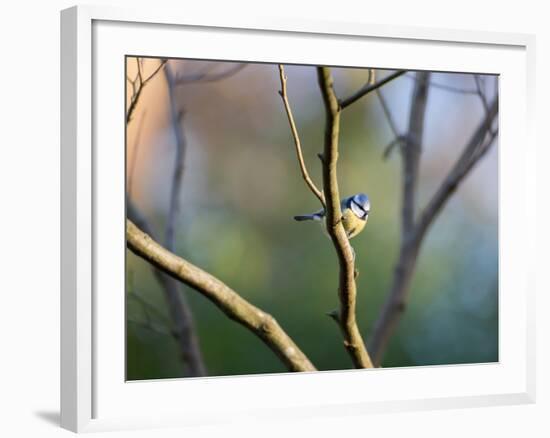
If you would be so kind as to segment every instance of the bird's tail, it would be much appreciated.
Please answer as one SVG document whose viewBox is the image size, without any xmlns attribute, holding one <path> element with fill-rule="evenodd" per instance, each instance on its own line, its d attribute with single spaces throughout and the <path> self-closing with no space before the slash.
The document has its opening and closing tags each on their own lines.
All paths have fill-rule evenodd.
<svg viewBox="0 0 550 438">
<path fill-rule="evenodd" d="M 294 216 L 294 219 L 297 221 L 316 220 L 321 220 L 322 217 L 318 214 L 307 214 L 305 215 L 298 215 Z"/>
</svg>

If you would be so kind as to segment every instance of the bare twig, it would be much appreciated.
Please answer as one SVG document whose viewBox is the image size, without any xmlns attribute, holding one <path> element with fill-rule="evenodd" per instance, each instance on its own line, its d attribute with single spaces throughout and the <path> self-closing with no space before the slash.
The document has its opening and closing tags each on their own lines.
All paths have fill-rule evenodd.
<svg viewBox="0 0 550 438">
<path fill-rule="evenodd" d="M 374 85 L 376 83 L 376 79 L 377 75 L 376 70 L 373 68 L 369 69 L 368 69 L 370 77 L 369 78 L 370 85 Z"/>
<path fill-rule="evenodd" d="M 400 137 L 400 134 L 395 121 L 392 115 L 388 105 L 384 96 L 381 89 L 377 89 L 376 94 L 378 98 L 389 126 L 395 138 Z"/>
<path fill-rule="evenodd" d="M 133 184 L 135 169 L 141 137 L 141 134 L 146 114 L 146 111 L 143 112 L 138 125 L 134 143 L 132 159 L 130 165 L 127 188 L 128 196 L 132 195 Z"/>
<path fill-rule="evenodd" d="M 475 74 L 477 75 L 473 75 L 474 80 L 476 85 L 477 95 L 478 95 L 483 108 L 485 112 L 485 116 L 488 117 L 490 112 L 489 104 L 487 98 L 486 94 L 483 88 L 483 84 L 480 75 Z M 490 127 L 490 131 L 492 134 L 493 130 L 492 127 Z"/>
<path fill-rule="evenodd" d="M 186 75 L 176 75 L 174 80 L 174 84 L 178 86 L 192 83 L 196 83 L 213 82 L 222 80 L 230 77 L 234 75 L 243 69 L 248 65 L 243 63 L 231 67 L 224 71 L 216 73 L 212 73 L 208 70 L 203 72 L 194 73 Z"/>
<path fill-rule="evenodd" d="M 350 96 L 344 99 L 339 100 L 339 105 L 341 109 L 344 109 L 352 104 L 361 98 L 385 85 L 391 81 L 405 74 L 407 72 L 404 70 L 400 70 L 389 75 L 377 82 L 373 84 L 367 83 L 366 85 Z"/>
<path fill-rule="evenodd" d="M 131 292 L 127 295 L 138 303 L 139 303 L 143 311 L 146 315 L 148 320 L 150 319 L 150 315 L 153 314 L 165 325 L 168 327 L 171 327 L 171 323 L 168 319 L 162 312 L 162 311 L 139 294 L 135 292 Z"/>
<path fill-rule="evenodd" d="M 162 336 L 173 337 L 173 333 L 166 329 L 162 327 L 158 327 L 154 325 L 149 321 L 145 322 L 138 320 L 128 318 L 127 321 L 128 323 L 136 325 L 136 326 Z"/>
<path fill-rule="evenodd" d="M 395 138 L 384 148 L 383 158 L 388 159 L 394 147 L 405 143 L 406 137 L 400 134 L 395 121 L 392 115 L 388 105 L 384 96 L 381 90 L 377 88 L 376 94 L 381 105 L 384 114 L 390 128 Z"/>
<path fill-rule="evenodd" d="M 326 207 L 324 195 L 316 186 L 310 177 L 303 157 L 301 144 L 299 136 L 288 99 L 287 88 L 287 79 L 283 65 L 279 64 L 279 73 L 281 85 L 281 89 L 279 93 L 283 101 L 291 130 L 295 146 L 297 156 L 302 176 L 307 185 L 312 192 L 319 200 L 324 208 Z"/>
<path fill-rule="evenodd" d="M 126 79 L 130 82 L 133 91 L 127 111 L 126 116 L 126 123 L 128 124 L 132 118 L 133 113 L 136 107 L 143 90 L 145 86 L 151 79 L 155 77 L 158 72 L 165 66 L 167 60 L 161 60 L 157 67 L 150 75 L 143 79 L 142 66 L 139 58 L 136 58 L 137 68 L 138 72 L 136 77 L 134 80 Z"/>
<path fill-rule="evenodd" d="M 474 95 L 478 94 L 477 90 L 475 89 L 463 88 L 445 84 L 439 83 L 431 80 L 429 84 L 430 87 L 439 89 L 453 93 L 460 94 L 470 95 Z M 417 80 L 416 74 L 406 74 L 405 77 L 412 80 Z"/>
<path fill-rule="evenodd" d="M 202 376 L 206 375 L 206 368 L 203 361 L 197 337 L 193 325 L 193 321 L 192 314 L 184 294 L 180 294 L 178 283 L 172 278 L 164 273 L 163 271 L 153 267 L 153 272 L 163 291 L 174 327 L 173 333 L 177 340 L 187 372 L 188 376 Z M 127 199 L 127 217 L 138 225 L 148 235 L 153 236 L 153 231 L 144 217 L 133 204 L 130 199 Z"/>
<path fill-rule="evenodd" d="M 332 75 L 330 69 L 326 67 L 317 67 L 318 80 L 324 103 L 326 116 L 323 161 L 323 185 L 326 198 L 326 225 L 327 231 L 333 243 L 338 257 L 340 269 L 339 280 L 339 299 L 340 303 L 339 314 L 337 319 L 344 337 L 344 344 L 354 363 L 357 368 L 371 368 L 373 365 L 366 348 L 356 322 L 356 306 L 355 257 L 341 220 L 340 198 L 338 185 L 337 172 L 338 149 L 340 114 L 340 106 L 334 91 Z"/>
<path fill-rule="evenodd" d="M 247 328 L 271 348 L 290 371 L 315 371 L 316 369 L 306 356 L 280 326 L 273 317 L 254 306 L 244 299 L 237 293 L 215 277 L 165 249 L 137 227 L 131 221 L 127 220 L 126 231 L 127 245 L 130 250 L 170 276 L 186 284 L 210 300 L 230 318 Z"/>
</svg>

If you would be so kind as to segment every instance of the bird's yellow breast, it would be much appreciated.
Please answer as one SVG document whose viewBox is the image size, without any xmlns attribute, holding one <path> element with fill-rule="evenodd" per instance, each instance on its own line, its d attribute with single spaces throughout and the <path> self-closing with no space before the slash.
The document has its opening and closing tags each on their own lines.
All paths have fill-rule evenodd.
<svg viewBox="0 0 550 438">
<path fill-rule="evenodd" d="M 342 213 L 342 223 L 347 234 L 350 239 L 352 238 L 361 232 L 367 223 L 367 219 L 363 220 L 358 217 L 354 214 L 352 210 L 347 207 Z"/>
</svg>

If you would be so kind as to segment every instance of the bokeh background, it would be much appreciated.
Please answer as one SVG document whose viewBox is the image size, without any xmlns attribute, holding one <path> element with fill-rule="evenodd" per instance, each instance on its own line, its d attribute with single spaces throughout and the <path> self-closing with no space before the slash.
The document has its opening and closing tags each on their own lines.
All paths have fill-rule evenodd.
<svg viewBox="0 0 550 438">
<path fill-rule="evenodd" d="M 353 368 L 336 325 L 325 313 L 337 307 L 338 266 L 333 246 L 317 224 L 292 220 L 293 215 L 317 210 L 320 205 L 302 181 L 284 108 L 278 92 L 280 85 L 276 64 L 248 64 L 234 75 L 219 81 L 190 83 L 177 88 L 177 105 L 185 114 L 182 130 L 187 142 L 176 253 L 223 280 L 249 301 L 272 314 L 321 371 Z M 413 281 L 409 307 L 392 339 L 382 365 L 388 367 L 474 363 L 498 361 L 498 143 L 494 145 L 452 197 L 427 234 Z M 365 191 L 371 199 L 371 212 L 366 230 L 351 241 L 357 254 L 358 324 L 366 339 L 388 291 L 398 251 L 401 165 L 397 149 L 386 161 L 382 153 L 393 136 L 374 92 L 344 111 L 341 126 L 339 181 L 342 196 Z M 164 234 L 176 140 L 170 123 L 168 92 L 163 74 L 158 75 L 147 84 L 127 130 L 127 187 L 129 195 L 160 236 Z M 127 328 L 127 379 L 177 378 L 184 375 L 178 347 L 170 332 L 170 318 L 162 293 L 149 265 L 127 250 L 126 278 Z M 471 74 L 433 73 L 428 103 L 418 198 L 419 207 L 424 206 L 451 167 L 484 112 Z M 209 376 L 282 372 L 287 371 L 271 351 L 251 333 L 227 318 L 222 312 L 195 291 L 184 288 L 194 315 L 195 323 Z M 323 144 L 324 114 L 314 66 L 286 66 L 289 98 L 300 133 L 306 163 L 313 179 L 321 186 L 320 164 L 316 156 Z M 406 129 L 414 76 L 410 72 L 381 88 L 400 130 Z M 363 86 L 368 75 L 365 69 L 333 68 L 336 93 L 343 98 Z M 186 75 L 228 71 L 236 66 L 232 63 L 191 60 L 169 60 L 170 69 Z M 498 77 L 483 76 L 483 84 L 489 97 L 497 92 Z M 136 58 L 127 57 L 127 76 L 136 75 Z M 148 59 L 143 62 L 144 72 L 152 72 L 160 60 Z M 377 79 L 392 72 L 376 69 Z"/>
</svg>

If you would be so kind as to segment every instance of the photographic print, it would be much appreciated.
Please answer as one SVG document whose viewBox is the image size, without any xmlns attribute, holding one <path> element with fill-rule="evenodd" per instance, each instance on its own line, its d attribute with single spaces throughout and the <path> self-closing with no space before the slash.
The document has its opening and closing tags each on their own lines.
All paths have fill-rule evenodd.
<svg viewBox="0 0 550 438">
<path fill-rule="evenodd" d="M 337 66 L 292 65 L 126 56 L 126 273 L 126 379 L 133 380 L 483 363 L 499 361 L 498 304 L 498 76 L 475 73 L 399 70 Z"/>
</svg>

